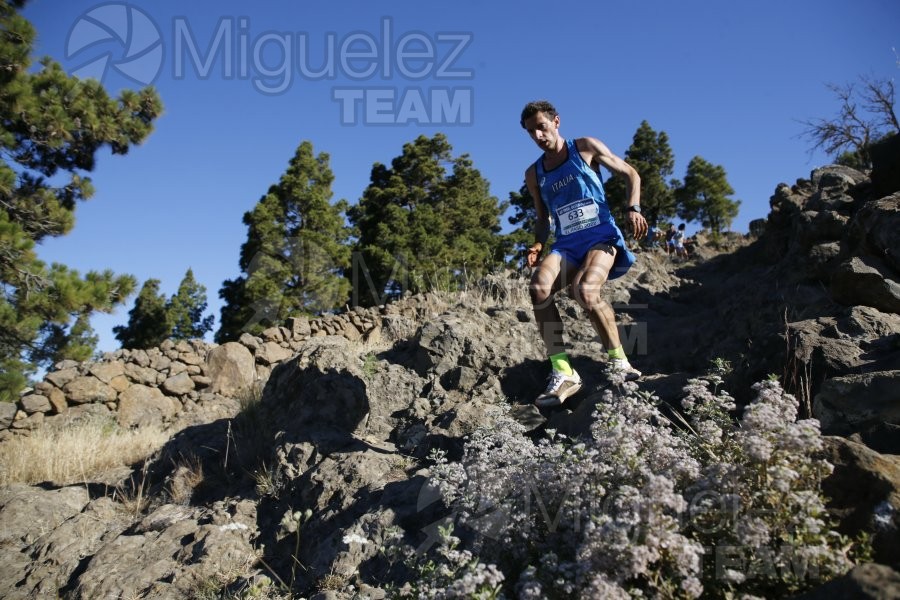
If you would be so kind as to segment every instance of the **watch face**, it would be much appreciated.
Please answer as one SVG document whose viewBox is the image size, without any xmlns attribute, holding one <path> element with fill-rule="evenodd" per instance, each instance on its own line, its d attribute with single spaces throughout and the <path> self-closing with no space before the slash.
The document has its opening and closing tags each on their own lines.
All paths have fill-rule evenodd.
<svg viewBox="0 0 900 600">
<path fill-rule="evenodd" d="M 641 207 L 637 205 L 633 205 L 629 207 L 629 209 L 630 211 L 638 213 L 641 213 Z"/>
</svg>

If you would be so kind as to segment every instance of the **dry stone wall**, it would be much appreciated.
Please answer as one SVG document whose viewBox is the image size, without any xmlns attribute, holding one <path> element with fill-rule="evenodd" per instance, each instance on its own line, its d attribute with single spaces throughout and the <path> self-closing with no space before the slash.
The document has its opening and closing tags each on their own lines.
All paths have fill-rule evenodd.
<svg viewBox="0 0 900 600">
<path fill-rule="evenodd" d="M 435 294 L 414 295 L 379 307 L 367 308 L 358 307 L 342 313 L 311 318 L 302 316 L 289 318 L 282 326 L 268 328 L 259 337 L 244 333 L 237 341 L 219 345 L 198 340 L 178 341 L 167 340 L 157 348 L 131 350 L 123 349 L 105 354 L 100 360 L 87 362 L 61 361 L 38 383 L 24 391 L 16 403 L 0 403 L 0 442 L 13 436 L 26 434 L 46 424 L 87 415 L 108 414 L 124 427 L 171 423 L 181 414 L 216 396 L 238 398 L 249 391 L 256 382 L 265 381 L 276 365 L 292 357 L 304 342 L 312 338 L 335 336 L 354 342 L 375 344 L 396 339 L 414 331 L 417 320 L 442 306 L 442 300 Z"/>
</svg>

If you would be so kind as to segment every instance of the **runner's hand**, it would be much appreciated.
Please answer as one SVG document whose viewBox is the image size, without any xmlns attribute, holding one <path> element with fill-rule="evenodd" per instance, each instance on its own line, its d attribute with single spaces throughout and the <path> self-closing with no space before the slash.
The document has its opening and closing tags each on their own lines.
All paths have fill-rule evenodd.
<svg viewBox="0 0 900 600">
<path fill-rule="evenodd" d="M 636 240 L 640 240 L 648 233 L 648 224 L 644 216 L 640 213 L 629 211 L 628 214 L 629 223 L 633 235 Z"/>
<path fill-rule="evenodd" d="M 534 267 L 539 261 L 540 254 L 543 248 L 543 244 L 539 242 L 536 242 L 529 247 L 526 252 L 526 262 L 529 267 Z"/>
</svg>

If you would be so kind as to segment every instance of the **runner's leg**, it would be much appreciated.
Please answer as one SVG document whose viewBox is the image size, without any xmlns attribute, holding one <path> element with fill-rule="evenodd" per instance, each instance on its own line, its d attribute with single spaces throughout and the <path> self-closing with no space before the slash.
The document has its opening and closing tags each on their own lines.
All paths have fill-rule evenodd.
<svg viewBox="0 0 900 600">
<path fill-rule="evenodd" d="M 557 253 L 551 252 L 543 259 L 532 277 L 530 288 L 530 294 L 536 321 L 543 341 L 550 356 L 566 351 L 563 340 L 563 327 L 562 320 L 554 299 L 555 293 L 561 289 L 567 281 L 571 280 L 574 268 Z"/>
<path fill-rule="evenodd" d="M 602 297 L 601 290 L 613 265 L 616 253 L 616 247 L 604 244 L 598 244 L 589 251 L 581 268 L 576 272 L 572 281 L 572 294 L 574 299 L 584 308 L 606 349 L 609 350 L 617 348 L 621 345 L 613 308 Z"/>
</svg>

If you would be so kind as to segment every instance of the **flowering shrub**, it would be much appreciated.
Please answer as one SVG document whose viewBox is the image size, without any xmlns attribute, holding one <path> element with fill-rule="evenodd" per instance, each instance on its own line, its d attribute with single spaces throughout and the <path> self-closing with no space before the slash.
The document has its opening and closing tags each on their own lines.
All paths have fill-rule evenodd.
<svg viewBox="0 0 900 600">
<path fill-rule="evenodd" d="M 686 416 L 666 417 L 657 398 L 620 379 L 607 391 L 595 410 L 590 439 L 576 440 L 551 432 L 535 444 L 509 416 L 494 416 L 492 428 L 475 432 L 467 442 L 462 462 L 452 463 L 437 453 L 432 482 L 465 531 L 469 550 L 452 549 L 451 563 L 463 560 L 508 596 L 523 598 L 629 598 L 637 596 L 671 598 L 775 596 L 798 592 L 846 571 L 852 566 L 847 543 L 830 529 L 819 485 L 832 467 L 816 456 L 822 444 L 817 420 L 797 421 L 797 401 L 772 380 L 754 385 L 757 396 L 737 422 L 729 414 L 735 407 L 730 395 L 718 390 L 723 363 L 718 363 L 719 373 L 689 381 L 683 405 Z M 463 594 L 454 597 L 485 597 Z"/>
<path fill-rule="evenodd" d="M 453 525 L 438 526 L 438 546 L 427 555 L 419 555 L 398 544 L 391 545 L 391 551 L 403 553 L 402 561 L 417 575 L 395 592 L 394 597 L 439 600 L 448 600 L 460 598 L 468 598 L 474 600 L 494 600 L 500 597 L 501 585 L 505 576 L 493 565 L 485 565 L 469 550 L 456 550 L 461 540 L 452 535 Z"/>
</svg>

